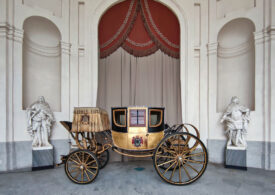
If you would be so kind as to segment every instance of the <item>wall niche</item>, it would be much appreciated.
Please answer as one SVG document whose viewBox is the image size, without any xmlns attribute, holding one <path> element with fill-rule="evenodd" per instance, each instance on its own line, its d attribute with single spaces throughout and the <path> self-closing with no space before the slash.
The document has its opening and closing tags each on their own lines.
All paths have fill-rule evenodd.
<svg viewBox="0 0 275 195">
<path fill-rule="evenodd" d="M 53 111 L 61 111 L 61 46 L 60 48 L 61 35 L 57 27 L 49 20 L 45 18 L 36 16 L 33 16 L 26 19 L 23 26 L 24 31 L 23 46 L 23 109 L 26 109 L 32 103 L 37 100 L 39 96 L 44 96 L 46 100 L 50 105 Z"/>
<path fill-rule="evenodd" d="M 217 83 L 217 112 L 223 112 L 228 104 L 229 104 L 232 96 L 239 96 L 241 103 L 245 105 L 252 110 L 255 110 L 255 56 L 254 37 L 253 33 L 255 29 L 254 23 L 248 19 L 243 18 L 239 18 L 231 21 L 226 24 L 220 31 L 218 35 L 218 63 L 217 72 L 218 76 Z"/>
</svg>

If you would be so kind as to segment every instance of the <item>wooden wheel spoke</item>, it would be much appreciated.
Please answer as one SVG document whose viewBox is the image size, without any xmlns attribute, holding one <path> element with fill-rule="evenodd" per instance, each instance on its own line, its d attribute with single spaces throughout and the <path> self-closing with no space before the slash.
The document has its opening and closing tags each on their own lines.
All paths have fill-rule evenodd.
<svg viewBox="0 0 275 195">
<path fill-rule="evenodd" d="M 163 176 L 174 164 L 178 161 L 176 161 L 170 165 L 163 173 Z"/>
<path fill-rule="evenodd" d="M 90 157 L 90 155 L 88 155 L 84 163 L 86 164 L 88 160 Z"/>
<path fill-rule="evenodd" d="M 84 180 L 84 172 L 85 171 L 81 170 L 81 177 L 82 183 Z"/>
<path fill-rule="evenodd" d="M 81 162 L 81 161 L 79 157 L 75 152 L 74 154 L 77 158 L 79 162 L 80 164 Z"/>
<path fill-rule="evenodd" d="M 194 167 L 187 163 L 184 164 L 186 165 L 196 172 L 197 173 L 199 174 L 199 171 L 194 168 Z"/>
<path fill-rule="evenodd" d="M 185 156 L 187 157 L 199 156 L 205 154 L 204 152 L 199 152 L 201 153 L 196 153 L 188 155 Z"/>
<path fill-rule="evenodd" d="M 78 176 L 80 175 L 81 171 L 80 170 L 76 173 L 78 174 L 73 177 L 73 178 L 77 180 Z"/>
<path fill-rule="evenodd" d="M 87 165 L 89 165 L 97 161 L 95 160 L 92 161 L 86 164 Z"/>
<path fill-rule="evenodd" d="M 188 159 L 185 160 L 193 163 L 204 164 L 206 163 L 203 161 L 199 161 Z"/>
<path fill-rule="evenodd" d="M 84 162 L 85 153 L 83 151 L 82 156 L 82 162 Z"/>
<path fill-rule="evenodd" d="M 94 175 L 95 175 L 95 173 L 88 169 L 87 170 L 87 171 Z"/>
<path fill-rule="evenodd" d="M 190 153 L 194 151 L 197 147 L 198 145 L 194 146 L 189 150 Z"/>
<path fill-rule="evenodd" d="M 191 138 L 188 134 L 187 140 L 186 138 L 186 143 L 185 143 L 187 146 Z"/>
<path fill-rule="evenodd" d="M 157 157 L 162 158 L 173 158 L 174 159 L 176 157 L 172 156 L 167 156 L 157 155 Z"/>
<path fill-rule="evenodd" d="M 188 144 L 191 138 L 189 137 L 188 136 L 183 150 L 181 153 L 181 155 L 183 155 L 189 152 L 190 152 L 192 151 L 188 148 Z M 186 149 L 187 149 L 187 150 L 186 151 Z"/>
<path fill-rule="evenodd" d="M 177 155 L 177 152 L 173 150 L 170 150 L 166 148 L 163 148 L 165 152 L 171 153 Z"/>
<path fill-rule="evenodd" d="M 75 172 L 80 171 L 79 168 L 75 168 L 71 170 L 70 169 L 70 173 L 74 173 Z"/>
<path fill-rule="evenodd" d="M 84 170 L 84 172 L 89 180 L 90 181 L 91 180 L 86 170 Z"/>
<path fill-rule="evenodd" d="M 176 169 L 178 165 L 178 161 L 174 168 L 172 172 L 169 180 L 172 180 L 173 177 Z"/>
<path fill-rule="evenodd" d="M 179 164 L 179 183 L 181 183 L 181 163 L 177 163 Z"/>
<path fill-rule="evenodd" d="M 180 152 L 180 135 L 178 135 L 178 155 Z"/>
<path fill-rule="evenodd" d="M 176 160 L 174 159 L 160 164 L 158 165 L 156 166 L 161 166 L 172 162 Z"/>
<path fill-rule="evenodd" d="M 190 181 L 192 179 L 189 173 L 184 165 L 182 163 L 182 166 L 185 172 L 189 179 Z"/>
<path fill-rule="evenodd" d="M 79 168 L 81 166 L 77 165 L 72 165 L 70 166 Z"/>
<path fill-rule="evenodd" d="M 80 163 L 70 157 L 69 160 L 70 160 L 77 164 L 78 165 L 80 165 Z"/>
<path fill-rule="evenodd" d="M 97 167 L 89 166 L 87 166 L 87 168 L 92 169 L 97 169 Z"/>
</svg>

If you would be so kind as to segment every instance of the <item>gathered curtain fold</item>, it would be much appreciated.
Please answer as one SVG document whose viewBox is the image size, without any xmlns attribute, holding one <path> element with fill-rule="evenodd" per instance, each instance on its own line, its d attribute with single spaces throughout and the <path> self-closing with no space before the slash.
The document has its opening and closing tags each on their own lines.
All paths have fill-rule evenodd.
<svg viewBox="0 0 275 195">
<path fill-rule="evenodd" d="M 122 47 L 129 53 L 137 57 L 141 57 L 150 55 L 159 49 L 168 55 L 175 58 L 179 58 L 180 44 L 180 29 L 178 20 L 172 11 L 165 6 L 152 0 L 126 0 L 110 8 L 102 17 L 99 24 L 99 36 L 100 58 L 104 58 L 110 55 L 120 47 Z"/>
</svg>

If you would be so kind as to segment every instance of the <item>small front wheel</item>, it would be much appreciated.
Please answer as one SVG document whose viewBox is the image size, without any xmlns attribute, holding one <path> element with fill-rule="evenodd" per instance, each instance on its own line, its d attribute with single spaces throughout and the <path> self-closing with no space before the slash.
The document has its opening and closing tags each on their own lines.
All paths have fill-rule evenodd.
<svg viewBox="0 0 275 195">
<path fill-rule="evenodd" d="M 186 185 L 191 183 L 195 181 L 201 177 L 205 170 L 207 166 L 208 161 L 208 157 L 206 148 L 199 138 L 189 133 L 179 133 L 174 133 L 168 136 L 164 137 L 155 150 L 153 158 L 154 166 L 157 172 L 162 179 L 168 183 L 178 185 Z"/>
<path fill-rule="evenodd" d="M 99 172 L 99 164 L 98 160 L 94 154 L 91 151 L 87 150 L 77 150 L 68 155 L 68 157 L 65 163 L 65 170 L 66 174 L 70 180 L 78 184 L 87 184 L 92 182 L 97 176 Z"/>
</svg>

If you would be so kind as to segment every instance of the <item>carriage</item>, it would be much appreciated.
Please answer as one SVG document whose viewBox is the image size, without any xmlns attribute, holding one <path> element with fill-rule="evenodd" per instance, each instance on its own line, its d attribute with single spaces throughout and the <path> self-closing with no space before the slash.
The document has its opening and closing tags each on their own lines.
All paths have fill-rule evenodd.
<svg viewBox="0 0 275 195">
<path fill-rule="evenodd" d="M 190 124 L 182 124 L 171 126 L 171 127 L 164 123 L 164 108 L 158 107 L 120 107 L 112 108 L 111 113 L 111 127 L 110 124 L 108 114 L 105 110 L 99 108 L 85 107 L 78 107 L 74 109 L 73 122 L 61 121 L 61 124 L 68 130 L 75 142 L 77 148 L 68 154 L 61 157 L 62 163 L 59 164 L 65 164 L 65 172 L 69 179 L 74 182 L 80 184 L 86 184 L 92 182 L 97 177 L 99 170 L 106 166 L 109 160 L 109 149 L 125 156 L 140 158 L 145 157 L 152 157 L 155 169 L 159 176 L 167 183 L 178 185 L 184 185 L 192 183 L 202 176 L 207 166 L 208 160 L 208 156 L 206 148 L 200 139 L 200 135 L 198 129 L 194 126 Z"/>
</svg>

